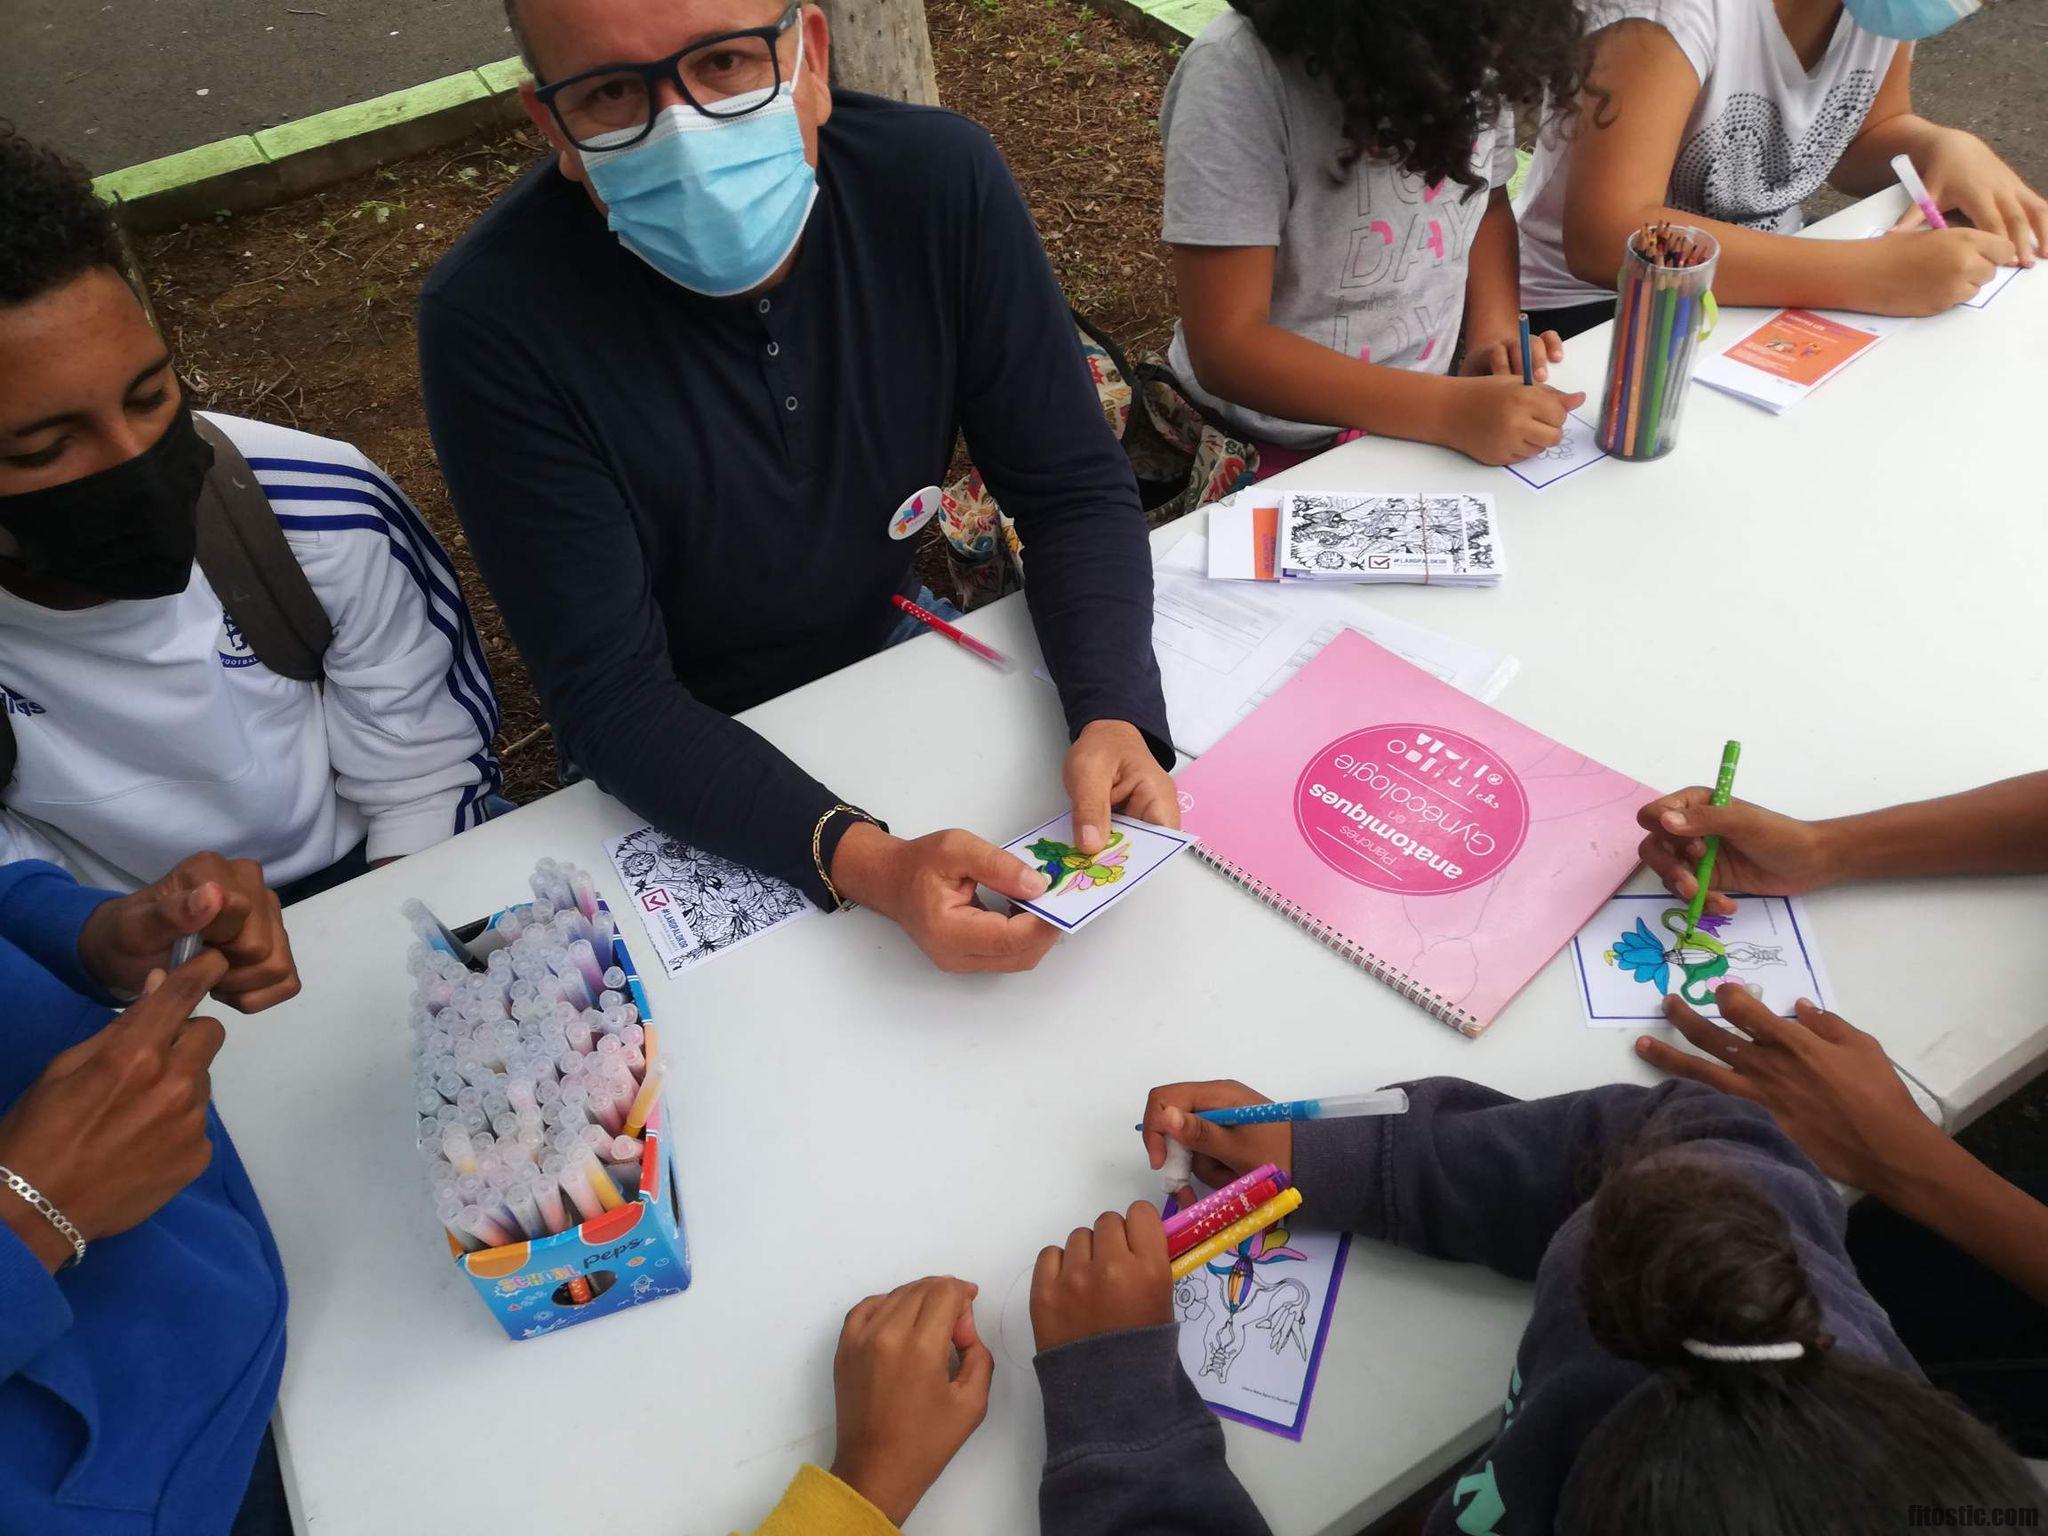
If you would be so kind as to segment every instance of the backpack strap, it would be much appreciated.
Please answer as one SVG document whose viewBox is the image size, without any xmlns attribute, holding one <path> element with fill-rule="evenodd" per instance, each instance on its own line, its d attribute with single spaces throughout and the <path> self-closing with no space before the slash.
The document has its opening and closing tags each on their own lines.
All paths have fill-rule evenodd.
<svg viewBox="0 0 2048 1536">
<path fill-rule="evenodd" d="M 206 478 L 197 510 L 197 562 L 258 661 L 274 673 L 298 681 L 319 683 L 324 675 L 324 657 L 333 639 L 333 626 L 283 533 L 262 486 L 235 444 L 217 427 L 195 413 L 194 425 L 214 452 L 214 463 Z"/>
<path fill-rule="evenodd" d="M 297 681 L 318 683 L 324 678 L 324 656 L 333 639 L 332 625 L 279 525 L 262 486 L 233 441 L 197 413 L 193 426 L 214 451 L 214 463 L 205 480 L 197 510 L 197 562 L 259 662 L 275 673 Z M 0 789 L 11 783 L 18 760 L 17 742 L 7 713 L 0 710 Z"/>
</svg>

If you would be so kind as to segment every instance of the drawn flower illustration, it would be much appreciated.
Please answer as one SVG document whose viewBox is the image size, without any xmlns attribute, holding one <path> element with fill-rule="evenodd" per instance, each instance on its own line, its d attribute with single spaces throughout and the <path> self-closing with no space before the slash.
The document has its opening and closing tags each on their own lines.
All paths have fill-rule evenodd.
<svg viewBox="0 0 2048 1536">
<path fill-rule="evenodd" d="M 1028 845 L 1026 850 L 1050 882 L 1046 896 L 1056 895 L 1066 890 L 1087 890 L 1094 886 L 1111 884 L 1123 878 L 1130 851 L 1128 840 L 1121 831 L 1113 831 L 1103 851 L 1091 858 L 1072 846 L 1049 838 L 1042 838 Z"/>
<path fill-rule="evenodd" d="M 1604 956 L 1610 963 L 1630 972 L 1635 981 L 1653 984 L 1661 992 L 1669 992 L 1669 958 L 1663 944 L 1639 917 L 1630 931 L 1624 933 Z"/>
</svg>

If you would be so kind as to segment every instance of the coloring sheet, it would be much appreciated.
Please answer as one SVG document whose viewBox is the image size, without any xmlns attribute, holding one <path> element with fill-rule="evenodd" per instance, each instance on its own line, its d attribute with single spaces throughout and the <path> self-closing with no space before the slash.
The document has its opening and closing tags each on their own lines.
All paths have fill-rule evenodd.
<svg viewBox="0 0 2048 1536">
<path fill-rule="evenodd" d="M 1479 584 L 1497 580 L 1500 573 L 1492 497 L 1480 494 L 1436 493 L 1288 493 L 1281 507 L 1282 566 L 1288 576 L 1342 580 L 1433 581 Z"/>
<path fill-rule="evenodd" d="M 1221 1255 L 1174 1285 L 1174 1307 L 1180 1326 L 1179 1355 L 1199 1394 L 1218 1414 L 1295 1440 L 1301 1439 L 1350 1242 L 1349 1233 L 1296 1231 L 1284 1222 Z"/>
<path fill-rule="evenodd" d="M 1797 898 L 1734 895 L 1738 910 L 1731 916 L 1704 916 L 1690 942 L 1684 940 L 1686 904 L 1662 892 L 1652 895 L 1625 895 L 1612 898 L 1571 943 L 1589 1026 L 1635 1028 L 1647 1023 L 1663 1023 L 1662 998 L 1676 992 L 1707 1018 L 1719 1018 L 1712 991 L 1725 983 L 1754 984 L 1762 989 L 1762 1002 L 1780 1016 L 1791 1017 L 1801 997 L 1830 1007 L 1832 994 L 1812 943 L 1812 930 L 1805 908 Z"/>
<path fill-rule="evenodd" d="M 1145 878 L 1185 848 L 1193 838 L 1180 832 L 1112 813 L 1108 845 L 1092 857 L 1083 854 L 1067 840 L 1072 836 L 1072 812 L 1064 812 L 1004 846 L 1025 863 L 1043 871 L 1053 883 L 1044 896 L 1016 904 L 1065 932 L 1076 932 L 1121 900 Z"/>
<path fill-rule="evenodd" d="M 1597 444 L 1593 425 L 1575 413 L 1568 415 L 1559 444 L 1521 462 L 1502 466 L 1506 471 L 1533 489 L 1540 491 L 1609 457 Z"/>
<path fill-rule="evenodd" d="M 1963 307 L 1983 310 L 2002 292 L 2009 283 L 2019 276 L 2023 269 L 2016 267 L 1999 267 L 1991 278 L 1970 299 L 1963 301 Z"/>
<path fill-rule="evenodd" d="M 683 843 L 649 826 L 607 843 L 607 853 L 660 958 L 665 974 L 672 977 L 815 910 L 797 889 L 780 880 Z"/>
</svg>

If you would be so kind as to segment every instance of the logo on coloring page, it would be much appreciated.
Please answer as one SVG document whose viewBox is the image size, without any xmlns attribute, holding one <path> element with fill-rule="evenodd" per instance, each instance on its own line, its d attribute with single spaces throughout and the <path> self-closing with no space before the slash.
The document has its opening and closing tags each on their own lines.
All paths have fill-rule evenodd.
<svg viewBox="0 0 2048 1536">
<path fill-rule="evenodd" d="M 258 660 L 237 623 L 224 609 L 220 637 L 217 643 L 217 652 L 224 668 L 241 669 L 256 665 Z"/>
<path fill-rule="evenodd" d="M 47 711 L 43 706 L 4 686 L 0 686 L 0 711 L 6 715 L 28 718 L 44 715 Z"/>
</svg>

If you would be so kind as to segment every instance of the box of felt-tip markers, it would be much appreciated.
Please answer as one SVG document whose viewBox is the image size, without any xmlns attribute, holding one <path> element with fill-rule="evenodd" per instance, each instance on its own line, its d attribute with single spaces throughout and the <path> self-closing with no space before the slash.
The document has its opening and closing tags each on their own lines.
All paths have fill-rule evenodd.
<svg viewBox="0 0 2048 1536">
<path fill-rule="evenodd" d="M 534 927 L 534 906 L 514 906 L 453 931 L 412 903 L 407 908 L 427 955 L 415 949 L 415 1046 L 469 1038 L 458 1063 L 462 1089 L 442 1078 L 442 1108 L 473 1105 L 499 1133 L 473 1132 L 469 1168 L 479 1176 L 491 1169 L 518 1169 L 518 1189 L 457 1177 L 459 1213 L 437 1188 L 445 1240 L 454 1260 L 510 1340 L 530 1339 L 679 1293 L 691 1283 L 691 1265 L 670 1131 L 671 1076 L 643 985 L 608 907 L 580 876 L 577 894 L 547 920 L 559 931 Z M 605 1125 L 634 1135 L 613 1138 L 611 1151 L 575 1152 L 576 1165 L 563 1166 L 572 1144 L 564 1126 L 598 1144 Z M 611 1066 L 617 1098 L 604 1095 L 597 1065 L 570 1075 L 570 1054 Z M 445 1124 L 433 1152 L 423 1116 L 419 1144 L 430 1159 L 449 1142 Z M 507 934 L 549 932 L 549 943 L 520 947 Z M 539 1024 L 536 1005 L 550 1005 L 557 1016 Z M 538 897 L 550 860 L 534 876 Z M 436 1178 L 456 1169 L 443 1157 Z M 565 1107 L 572 1097 L 581 1108 L 573 1119 Z M 416 1082 L 424 1110 L 431 1091 Z M 552 938 L 572 935 L 570 946 L 552 945 Z"/>
</svg>

